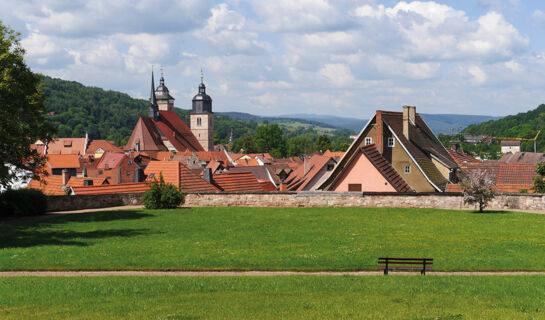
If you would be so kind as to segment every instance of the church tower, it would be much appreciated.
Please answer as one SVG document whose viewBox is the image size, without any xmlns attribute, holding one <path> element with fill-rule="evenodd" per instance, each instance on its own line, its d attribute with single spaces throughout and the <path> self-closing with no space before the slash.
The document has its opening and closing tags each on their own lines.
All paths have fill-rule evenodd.
<svg viewBox="0 0 545 320">
<path fill-rule="evenodd" d="M 169 90 L 168 89 L 165 85 L 164 77 L 163 76 L 163 72 L 161 71 L 160 85 L 156 88 L 155 92 L 157 101 L 158 109 L 162 111 L 173 111 L 174 105 L 174 101 L 175 99 L 169 94 Z"/>
<path fill-rule="evenodd" d="M 192 111 L 190 115 L 190 127 L 192 132 L 199 142 L 205 151 L 214 151 L 214 114 L 212 111 L 212 100 L 210 96 L 206 94 L 206 88 L 203 82 L 203 76 L 201 70 L 201 82 L 199 86 L 199 90 L 197 95 L 195 95 L 192 101 Z"/>
</svg>

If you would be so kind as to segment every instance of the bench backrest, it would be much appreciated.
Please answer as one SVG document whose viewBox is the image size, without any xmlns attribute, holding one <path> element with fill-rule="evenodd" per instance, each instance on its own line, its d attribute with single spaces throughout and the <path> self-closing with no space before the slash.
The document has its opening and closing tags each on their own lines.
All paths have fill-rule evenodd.
<svg viewBox="0 0 545 320">
<path fill-rule="evenodd" d="M 405 264 L 432 265 L 433 263 L 433 259 L 431 258 L 401 258 L 385 257 L 381 257 L 379 258 L 378 259 L 378 263 L 381 264 Z"/>
</svg>

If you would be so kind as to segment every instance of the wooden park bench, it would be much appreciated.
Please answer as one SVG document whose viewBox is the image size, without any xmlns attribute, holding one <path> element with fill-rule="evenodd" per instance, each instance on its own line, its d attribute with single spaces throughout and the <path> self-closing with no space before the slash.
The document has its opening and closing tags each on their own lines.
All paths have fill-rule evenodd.
<svg viewBox="0 0 545 320">
<path fill-rule="evenodd" d="M 401 258 L 383 257 L 379 257 L 378 260 L 378 269 L 384 271 L 384 275 L 388 275 L 388 270 L 420 270 L 421 274 L 425 275 L 426 270 L 432 270 L 433 259 L 429 258 Z"/>
</svg>

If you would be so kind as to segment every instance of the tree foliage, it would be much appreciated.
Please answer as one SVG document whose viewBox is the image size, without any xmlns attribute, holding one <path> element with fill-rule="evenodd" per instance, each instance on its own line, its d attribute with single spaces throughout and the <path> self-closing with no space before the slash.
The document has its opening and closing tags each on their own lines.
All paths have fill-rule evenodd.
<svg viewBox="0 0 545 320">
<path fill-rule="evenodd" d="M 160 174 L 159 180 L 155 179 L 150 183 L 150 188 L 144 193 L 142 197 L 142 201 L 146 209 L 172 209 L 177 207 L 184 202 L 184 196 L 180 188 L 173 185 L 165 182 L 162 173 Z"/>
<path fill-rule="evenodd" d="M 537 164 L 535 171 L 538 175 L 532 179 L 534 183 L 533 188 L 536 192 L 541 193 L 545 193 L 545 162 L 542 162 Z"/>
<path fill-rule="evenodd" d="M 469 204 L 479 204 L 479 212 L 483 212 L 484 208 L 487 206 L 488 202 L 494 198 L 496 194 L 494 187 L 495 183 L 494 179 L 487 170 L 473 170 L 466 174 L 460 183 L 463 191 L 464 203 Z"/>
<path fill-rule="evenodd" d="M 0 22 L 0 161 L 0 186 L 7 187 L 16 173 L 10 169 L 10 164 L 18 169 L 30 170 L 37 174 L 43 171 L 44 158 L 35 151 L 30 149 L 30 145 L 37 140 L 48 140 L 54 131 L 53 127 L 45 119 L 46 109 L 43 102 L 43 95 L 39 88 L 40 78 L 31 71 L 24 61 L 24 50 L 21 46 L 19 34 Z"/>
</svg>

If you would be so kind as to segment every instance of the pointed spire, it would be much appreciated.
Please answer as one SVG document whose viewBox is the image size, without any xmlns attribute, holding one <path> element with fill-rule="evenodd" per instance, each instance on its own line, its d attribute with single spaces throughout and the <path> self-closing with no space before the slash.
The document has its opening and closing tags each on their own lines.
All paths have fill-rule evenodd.
<svg viewBox="0 0 545 320">
<path fill-rule="evenodd" d="M 163 69 L 162 67 L 160 68 L 161 72 L 160 85 L 163 86 L 164 86 L 164 80 L 163 73 Z"/>
<path fill-rule="evenodd" d="M 150 104 L 148 114 L 149 117 L 154 119 L 156 121 L 158 120 L 159 112 L 158 114 L 158 109 L 155 92 L 154 77 L 153 65 L 152 67 L 151 90 L 150 97 Z"/>
<path fill-rule="evenodd" d="M 203 70 L 201 67 L 201 84 L 203 84 L 203 76 L 204 78 L 203 74 Z"/>
</svg>

